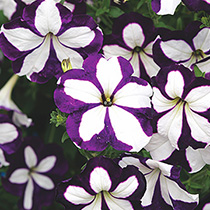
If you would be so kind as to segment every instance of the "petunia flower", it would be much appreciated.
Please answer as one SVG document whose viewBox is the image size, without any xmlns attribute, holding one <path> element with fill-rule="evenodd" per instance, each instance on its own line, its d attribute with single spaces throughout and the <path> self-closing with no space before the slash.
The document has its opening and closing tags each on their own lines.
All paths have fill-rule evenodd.
<svg viewBox="0 0 210 210">
<path fill-rule="evenodd" d="M 113 57 L 107 60 L 100 55 L 89 57 L 85 60 L 83 66 L 84 70 L 74 69 L 66 72 L 58 81 L 58 87 L 55 91 L 54 97 L 57 107 L 63 112 L 69 113 L 66 123 L 67 132 L 73 142 L 82 149 L 98 151 L 104 150 L 109 144 L 114 148 L 118 150 L 133 151 L 140 151 L 149 141 L 152 134 L 152 128 L 150 123 L 151 117 L 151 108 L 150 97 L 152 94 L 152 90 L 149 84 L 142 79 L 136 77 L 132 77 L 133 70 L 129 62 L 125 59 L 121 57 Z"/>
<path fill-rule="evenodd" d="M 135 166 L 129 166 L 123 169 L 121 169 L 113 160 L 101 156 L 89 160 L 85 168 L 80 175 L 78 175 L 68 180 L 64 181 L 58 185 L 57 194 L 57 201 L 61 203 L 65 206 L 65 209 L 84 210 L 100 210 L 104 209 L 111 210 L 117 209 L 128 210 L 137 210 L 141 209 L 140 200 L 144 193 L 146 188 L 145 184 L 145 180 L 142 174 L 138 170 Z"/>
<path fill-rule="evenodd" d="M 185 66 L 185 67 L 193 69 L 193 65 L 195 64 L 199 67 L 201 71 L 206 73 L 210 72 L 210 58 L 209 54 L 210 48 L 210 28 L 206 27 L 200 28 L 201 22 L 192 22 L 185 28 L 184 32 L 176 31 L 172 32 L 168 30 L 164 30 L 162 33 L 162 39 L 158 39 L 154 45 L 154 59 L 157 64 L 162 67 L 168 65 L 172 63 L 179 63 Z"/>
<path fill-rule="evenodd" d="M 0 148 L 8 154 L 12 154 L 12 153 L 16 152 L 20 145 L 22 141 L 21 140 L 21 134 L 20 130 L 12 121 L 8 116 L 4 114 L 0 114 Z M 2 158 L 2 153 L 1 156 Z"/>
<path fill-rule="evenodd" d="M 26 75 L 31 81 L 42 83 L 46 82 L 54 76 L 58 78 L 63 73 L 60 64 L 63 59 L 70 58 L 73 67 L 78 68 L 82 66 L 83 61 L 88 55 L 96 53 L 100 50 L 103 38 L 102 34 L 97 25 L 91 17 L 87 15 L 74 15 L 65 7 L 59 3 L 57 3 L 53 0 L 42 0 L 34 2 L 25 8 L 21 17 L 17 18 L 10 22 L 3 25 L 1 29 L 0 40 L 0 46 L 3 52 L 12 62 L 14 72 L 20 76 Z"/>
<path fill-rule="evenodd" d="M 165 163 L 135 155 L 130 155 L 126 154 L 128 155 L 123 155 L 120 159 L 118 163 L 122 168 L 126 167 L 130 165 L 136 166 L 139 170 L 139 171 L 143 173 L 146 179 L 146 184 L 147 186 L 146 191 L 141 200 L 143 208 L 150 210 L 156 209 L 172 209 L 176 210 L 183 209 L 188 209 L 193 210 L 197 206 L 199 198 L 197 193 L 194 195 L 187 192 L 182 184 L 179 179 L 180 173 L 181 168 L 176 167 Z"/>
<path fill-rule="evenodd" d="M 61 148 L 54 144 L 45 145 L 37 138 L 26 138 L 23 143 L 19 150 L 12 156 L 10 158 L 10 165 L 5 178 L 2 179 L 2 183 L 4 188 L 10 193 L 22 197 L 19 201 L 19 209 L 25 209 L 27 210 L 32 209 L 41 210 L 42 205 L 50 205 L 53 201 L 55 188 L 57 183 L 61 180 L 63 176 L 66 172 L 68 167 L 67 163 L 63 156 Z"/>
<path fill-rule="evenodd" d="M 133 67 L 134 71 L 133 75 L 147 80 L 151 80 L 149 78 L 156 75 L 160 67 L 153 61 L 153 57 L 152 48 L 154 42 L 157 35 L 156 29 L 154 27 L 152 20 L 143 16 L 138 13 L 127 13 L 129 14 L 124 14 L 115 20 L 113 27 L 112 35 L 105 36 L 105 43 L 103 49 L 104 54 L 107 59 L 113 56 L 121 56 L 129 60 Z"/>
<path fill-rule="evenodd" d="M 0 90 L 0 109 L 4 109 L 8 111 L 13 111 L 12 115 L 12 119 L 15 124 L 20 127 L 21 125 L 24 126 L 29 127 L 32 123 L 32 119 L 29 118 L 24 114 L 22 112 L 12 100 L 11 97 L 12 91 L 18 79 L 18 77 L 17 75 L 13 75 L 8 81 Z"/>
<path fill-rule="evenodd" d="M 172 15 L 174 14 L 177 7 L 181 2 L 181 0 L 169 0 L 171 1 L 163 0 L 152 0 L 151 3 L 151 4 L 153 11 L 159 15 L 168 15 L 168 14 Z"/>
<path fill-rule="evenodd" d="M 208 111 L 210 107 L 209 101 L 210 93 L 210 81 L 201 77 L 197 79 L 190 70 L 180 65 L 173 65 L 162 68 L 156 77 L 153 81 L 153 88 L 154 94 L 152 98 L 152 102 L 154 109 L 156 112 L 154 118 L 157 123 L 157 132 L 164 137 L 168 138 L 169 142 L 166 142 L 177 150 L 181 149 L 185 149 L 189 146 L 193 147 L 194 149 L 206 147 L 210 142 L 210 132 L 209 113 Z"/>
<path fill-rule="evenodd" d="M 184 4 L 185 4 L 187 8 L 193 11 L 206 11 L 209 15 L 210 11 L 210 1 L 208 0 L 195 0 L 197 1 L 191 0 L 182 0 Z"/>
</svg>

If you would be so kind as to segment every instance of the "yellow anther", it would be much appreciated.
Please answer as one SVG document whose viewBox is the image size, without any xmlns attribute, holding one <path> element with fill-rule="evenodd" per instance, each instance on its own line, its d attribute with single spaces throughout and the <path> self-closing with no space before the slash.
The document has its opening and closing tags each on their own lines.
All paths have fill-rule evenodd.
<svg viewBox="0 0 210 210">
<path fill-rule="evenodd" d="M 65 72 L 72 69 L 72 66 L 70 62 L 70 61 L 69 57 L 68 59 L 64 59 L 61 64 L 61 65 L 63 72 Z"/>
<path fill-rule="evenodd" d="M 110 98 L 106 98 L 106 101 L 109 102 L 112 100 Z"/>
</svg>

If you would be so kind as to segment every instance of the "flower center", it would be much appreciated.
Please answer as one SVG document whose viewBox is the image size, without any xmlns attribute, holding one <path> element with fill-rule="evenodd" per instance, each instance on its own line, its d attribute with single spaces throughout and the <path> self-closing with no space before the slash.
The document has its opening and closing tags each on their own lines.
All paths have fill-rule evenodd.
<svg viewBox="0 0 210 210">
<path fill-rule="evenodd" d="M 112 106 L 113 102 L 113 97 L 107 97 L 104 95 L 102 95 L 102 104 L 106 107 L 108 107 Z"/>
<path fill-rule="evenodd" d="M 199 60 L 204 58 L 205 56 L 204 52 L 201 50 L 199 49 L 197 50 L 192 53 L 192 56 L 194 56 Z"/>
<path fill-rule="evenodd" d="M 140 53 L 143 49 L 141 47 L 137 46 L 133 49 L 133 52 Z"/>
</svg>

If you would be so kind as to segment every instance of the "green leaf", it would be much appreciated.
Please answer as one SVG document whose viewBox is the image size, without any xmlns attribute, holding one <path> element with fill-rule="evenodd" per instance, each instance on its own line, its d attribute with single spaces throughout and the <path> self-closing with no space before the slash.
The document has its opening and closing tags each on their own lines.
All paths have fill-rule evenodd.
<svg viewBox="0 0 210 210">
<path fill-rule="evenodd" d="M 116 18 L 125 13 L 119 8 L 114 6 L 111 6 L 109 12 L 109 14 L 108 15 L 113 18 Z"/>
<path fill-rule="evenodd" d="M 62 136 L 61 141 L 63 144 L 67 139 L 71 139 L 70 138 L 67 133 L 66 131 L 65 131 Z"/>
<path fill-rule="evenodd" d="M 199 69 L 197 65 L 194 65 L 193 67 L 194 73 L 196 77 L 204 77 L 205 79 L 205 72 L 203 72 Z"/>
<path fill-rule="evenodd" d="M 198 183 L 190 183 L 190 187 L 194 189 L 202 189 L 203 187 L 203 185 Z"/>
</svg>

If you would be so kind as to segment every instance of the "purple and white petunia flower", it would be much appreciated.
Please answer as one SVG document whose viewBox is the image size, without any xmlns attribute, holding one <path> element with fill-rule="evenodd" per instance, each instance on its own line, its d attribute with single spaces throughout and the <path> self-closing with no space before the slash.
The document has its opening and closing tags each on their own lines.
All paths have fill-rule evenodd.
<svg viewBox="0 0 210 210">
<path fill-rule="evenodd" d="M 157 133 L 154 133 L 148 145 L 145 146 L 145 149 L 150 152 L 152 159 L 160 161 L 166 161 L 166 162 L 171 164 L 180 165 L 185 168 L 188 172 L 193 173 L 195 173 L 201 170 L 206 164 L 210 164 L 210 145 L 205 148 L 194 149 L 190 146 L 185 149 L 181 150 L 178 150 L 173 147 L 170 142 L 168 138 Z"/>
<path fill-rule="evenodd" d="M 135 155 L 123 155 L 118 163 L 122 168 L 126 167 L 130 165 L 136 166 L 139 170 L 139 171 L 143 173 L 146 179 L 146 187 L 147 185 L 146 191 L 141 200 L 144 209 L 153 210 L 157 208 L 160 209 L 172 209 L 176 210 L 183 209 L 188 209 L 193 210 L 197 206 L 199 198 L 198 194 L 194 195 L 189 193 L 185 190 L 184 186 L 179 180 L 181 168 L 176 167 L 165 163 Z"/>
<path fill-rule="evenodd" d="M 133 166 L 129 166 L 123 169 L 111 159 L 100 156 L 89 160 L 85 168 L 80 175 L 74 177 L 59 184 L 57 190 L 57 201 L 63 204 L 66 210 L 70 209 L 79 210 L 103 210 L 101 209 L 114 210 L 120 209 L 125 210 L 137 210 L 141 209 L 140 200 L 144 193 L 146 188 L 144 176 L 139 172 L 137 168 Z"/>
<path fill-rule="evenodd" d="M 18 79 L 18 77 L 17 75 L 13 75 L 8 81 L 0 90 L 0 109 L 4 109 L 8 111 L 13 111 L 12 116 L 12 120 L 14 123 L 16 125 L 20 127 L 21 126 L 29 127 L 32 123 L 32 119 L 29 118 L 23 113 L 22 112 L 12 100 L 11 97 L 12 91 Z"/>
<path fill-rule="evenodd" d="M 19 209 L 25 209 L 27 210 L 32 209 L 41 210 L 41 207 L 50 205 L 53 202 L 56 184 L 62 179 L 68 168 L 68 164 L 64 158 L 61 148 L 55 144 L 44 145 L 40 139 L 36 138 L 26 138 L 23 143 L 19 150 L 14 155 L 10 157 L 10 165 L 5 178 L 2 178 L 2 183 L 4 188 L 10 193 L 21 197 L 19 201 Z"/>
<path fill-rule="evenodd" d="M 152 98 L 152 102 L 154 109 L 156 112 L 154 118 L 157 123 L 157 132 L 164 137 L 168 138 L 169 142 L 166 142 L 178 150 L 181 149 L 185 149 L 189 146 L 193 147 L 194 149 L 206 147 L 210 142 L 210 125 L 209 121 L 210 95 L 210 81 L 201 77 L 197 78 L 194 75 L 190 70 L 181 65 L 174 64 L 170 66 L 162 68 L 154 79 L 153 82 L 154 87 L 153 88 L 154 93 Z"/>
<path fill-rule="evenodd" d="M 210 1 L 208 0 L 195 0 L 197 1 L 193 0 L 182 0 L 184 4 L 185 4 L 187 8 L 193 11 L 206 11 L 209 15 L 210 11 Z"/>
<path fill-rule="evenodd" d="M 22 17 L 17 18 L 10 22 L 3 25 L 1 29 L 0 40 L 0 46 L 3 52 L 12 62 L 14 72 L 20 76 L 26 75 L 31 81 L 42 83 L 46 82 L 54 76 L 58 78 L 63 73 L 60 64 L 63 59 L 71 58 L 70 59 L 73 68 L 78 68 L 82 66 L 83 61 L 88 55 L 97 53 L 101 47 L 103 39 L 102 33 L 92 18 L 87 15 L 74 15 L 65 7 L 61 4 L 57 3 L 53 0 L 39 0 L 41 1 L 36 1 L 24 8 Z"/>
<path fill-rule="evenodd" d="M 177 7 L 181 2 L 181 0 L 169 0 L 171 1 L 165 0 L 152 0 L 151 3 L 151 4 L 153 11 L 159 15 L 168 15 L 168 14 L 172 15 L 174 14 Z"/>
<path fill-rule="evenodd" d="M 151 105 L 150 98 L 152 94 L 151 86 L 144 80 L 130 75 L 133 73 L 132 67 L 128 61 L 121 57 L 113 57 L 107 60 L 101 55 L 88 57 L 84 62 L 83 66 L 84 70 L 74 69 L 65 73 L 58 81 L 58 87 L 55 91 L 54 97 L 56 105 L 62 112 L 69 113 L 66 123 L 67 132 L 73 142 L 79 147 L 87 150 L 100 151 L 105 149 L 109 144 L 114 148 L 118 150 L 131 151 L 139 151 L 148 143 L 152 135 L 151 116 Z"/>
<path fill-rule="evenodd" d="M 206 27 L 200 28 L 201 22 L 191 22 L 184 31 L 185 32 L 164 30 L 161 36 L 162 38 L 157 40 L 154 46 L 154 59 L 156 63 L 162 67 L 168 65 L 172 63 L 179 63 L 185 66 L 185 67 L 193 69 L 193 65 L 195 64 L 199 67 L 201 71 L 206 73 L 210 72 L 210 55 L 209 57 L 210 51 L 210 28 Z"/>
<path fill-rule="evenodd" d="M 21 140 L 21 133 L 19 128 L 15 125 L 14 124 L 10 118 L 6 115 L 2 114 L 0 114 L 0 148 L 4 150 L 7 154 L 11 154 L 15 152 L 16 152 L 20 145 L 22 141 Z"/>
<path fill-rule="evenodd" d="M 159 69 L 159 67 L 153 60 L 152 48 L 154 41 L 157 37 L 157 33 L 152 21 L 152 20 L 143 16 L 138 13 L 130 13 L 121 15 L 118 19 L 116 19 L 113 26 L 113 30 L 111 35 L 105 36 L 105 43 L 103 49 L 104 54 L 107 59 L 113 56 L 121 56 L 129 60 L 133 67 L 134 71 L 133 75 L 147 80 L 151 77 L 156 75 Z"/>
</svg>

